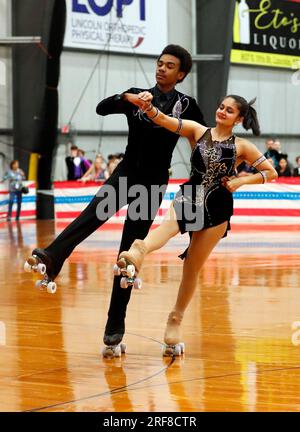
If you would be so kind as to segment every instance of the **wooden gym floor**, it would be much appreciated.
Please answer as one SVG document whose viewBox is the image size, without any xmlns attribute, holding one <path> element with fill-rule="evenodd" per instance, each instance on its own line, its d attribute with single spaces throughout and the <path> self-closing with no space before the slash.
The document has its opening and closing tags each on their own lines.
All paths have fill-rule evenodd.
<svg viewBox="0 0 300 432">
<path fill-rule="evenodd" d="M 108 360 L 101 357 L 102 339 L 110 297 L 112 278 L 112 266 L 116 256 L 120 235 L 119 231 L 98 231 L 77 248 L 65 264 L 58 280 L 58 291 L 54 296 L 34 287 L 36 275 L 23 273 L 22 268 L 25 259 L 36 245 L 45 246 L 59 232 L 53 221 L 0 223 L 0 411 L 144 411 L 148 412 L 213 411 L 300 411 L 300 335 L 296 332 L 300 327 L 300 231 L 285 229 L 274 231 L 234 229 L 219 245 L 210 258 L 200 276 L 197 292 L 186 314 L 183 325 L 183 339 L 187 345 L 184 358 L 162 358 L 161 346 L 166 318 L 174 302 L 181 274 L 182 264 L 177 256 L 187 244 L 187 237 L 177 236 L 164 249 L 147 258 L 141 274 L 144 283 L 143 290 L 133 292 L 127 315 L 125 340 L 128 352 L 119 359 Z"/>
</svg>

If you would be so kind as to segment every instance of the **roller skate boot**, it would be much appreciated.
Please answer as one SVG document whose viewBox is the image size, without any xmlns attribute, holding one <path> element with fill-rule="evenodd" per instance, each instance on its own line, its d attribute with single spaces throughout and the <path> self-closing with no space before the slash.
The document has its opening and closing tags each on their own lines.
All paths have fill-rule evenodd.
<svg viewBox="0 0 300 432">
<path fill-rule="evenodd" d="M 54 269 L 52 258 L 42 249 L 34 249 L 32 252 L 32 256 L 28 258 L 24 265 L 24 272 L 32 272 L 40 274 L 44 278 L 37 281 L 35 286 L 41 289 L 46 289 L 48 293 L 54 294 L 57 290 L 57 286 L 54 280 L 58 273 Z"/>
<path fill-rule="evenodd" d="M 111 358 L 119 357 L 126 352 L 126 345 L 122 341 L 124 335 L 125 329 L 125 323 L 123 320 L 118 326 L 114 325 L 114 327 L 110 329 L 110 324 L 108 321 L 103 339 L 105 346 L 102 350 L 102 356 L 105 358 L 113 359 Z"/>
<path fill-rule="evenodd" d="M 142 285 L 142 280 L 136 277 L 140 269 L 147 251 L 144 240 L 135 240 L 129 250 L 121 253 L 119 257 L 117 262 L 114 267 L 113 270 L 115 276 L 122 276 L 120 283 L 121 288 L 125 289 L 131 286 L 136 289 L 141 289 Z"/>
<path fill-rule="evenodd" d="M 180 342 L 180 327 L 183 316 L 180 312 L 172 311 L 169 315 L 166 328 L 164 337 L 163 356 L 181 356 L 185 351 L 185 346 L 183 342 Z"/>
</svg>

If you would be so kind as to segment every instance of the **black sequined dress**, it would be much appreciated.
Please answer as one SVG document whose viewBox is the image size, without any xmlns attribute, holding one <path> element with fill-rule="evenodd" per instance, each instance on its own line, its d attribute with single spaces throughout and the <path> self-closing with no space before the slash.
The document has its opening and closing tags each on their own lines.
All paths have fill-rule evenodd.
<svg viewBox="0 0 300 432">
<path fill-rule="evenodd" d="M 231 176 L 235 174 L 236 151 L 235 140 L 235 135 L 222 142 L 212 140 L 211 129 L 209 128 L 199 140 L 193 150 L 191 157 L 191 172 L 190 179 L 182 185 L 174 200 L 174 206 L 180 230 L 182 234 L 186 232 L 190 233 L 221 224 L 228 220 L 228 229 L 230 229 L 230 219 L 233 213 L 233 199 L 232 195 L 221 183 L 221 179 L 226 176 Z"/>
</svg>

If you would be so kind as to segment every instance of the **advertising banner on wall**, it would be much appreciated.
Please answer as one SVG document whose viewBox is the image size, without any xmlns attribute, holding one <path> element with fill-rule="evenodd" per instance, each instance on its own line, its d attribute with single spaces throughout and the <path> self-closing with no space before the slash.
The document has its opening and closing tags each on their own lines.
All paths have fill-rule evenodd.
<svg viewBox="0 0 300 432">
<path fill-rule="evenodd" d="M 231 54 L 231 62 L 236 63 L 275 67 L 300 69 L 300 0 L 237 0 L 236 3 L 233 38 L 233 48 Z"/>
<path fill-rule="evenodd" d="M 158 55 L 167 43 L 167 0 L 67 0 L 67 21 L 64 47 L 98 50 L 107 50 L 117 52 L 122 52 Z"/>
</svg>

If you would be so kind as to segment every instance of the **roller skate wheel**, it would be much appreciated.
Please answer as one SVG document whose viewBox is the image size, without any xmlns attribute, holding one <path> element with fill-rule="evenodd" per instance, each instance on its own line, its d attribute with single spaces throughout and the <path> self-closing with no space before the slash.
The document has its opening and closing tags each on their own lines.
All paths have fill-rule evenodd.
<svg viewBox="0 0 300 432">
<path fill-rule="evenodd" d="M 135 289 L 141 289 L 142 287 L 142 280 L 138 278 L 136 278 L 133 285 Z"/>
<path fill-rule="evenodd" d="M 174 346 L 173 350 L 173 354 L 176 356 L 180 356 L 182 353 L 182 349 L 180 344 L 178 344 Z"/>
<path fill-rule="evenodd" d="M 121 352 L 122 354 L 126 353 L 126 344 L 122 343 L 120 344 Z"/>
<path fill-rule="evenodd" d="M 118 265 L 116 263 L 113 267 L 113 272 L 114 276 L 120 276 L 121 272 L 121 271 Z"/>
<path fill-rule="evenodd" d="M 104 347 L 103 352 L 102 350 L 103 357 L 108 358 L 117 358 L 121 357 L 121 346 L 119 345 L 115 346 L 108 346 Z"/>
<path fill-rule="evenodd" d="M 31 272 L 32 268 L 32 266 L 26 261 L 24 265 L 24 271 L 27 272 Z"/>
<path fill-rule="evenodd" d="M 54 294 L 56 292 L 57 288 L 57 286 L 55 282 L 49 282 L 47 286 L 47 292 L 51 294 Z"/>
<path fill-rule="evenodd" d="M 122 277 L 120 282 L 120 286 L 122 289 L 126 289 L 128 288 L 128 284 L 127 279 L 126 277 Z"/>
<path fill-rule="evenodd" d="M 135 266 L 133 265 L 128 265 L 127 268 L 127 274 L 129 278 L 130 276 L 130 278 L 134 277 L 135 273 Z"/>
<path fill-rule="evenodd" d="M 42 275 L 44 275 L 46 272 L 46 265 L 41 263 L 40 263 L 38 264 L 37 265 L 37 272 L 38 272 Z"/>
<path fill-rule="evenodd" d="M 119 344 L 116 348 L 115 346 L 114 353 L 114 357 L 121 357 L 121 347 Z"/>
<path fill-rule="evenodd" d="M 112 358 L 114 357 L 114 353 L 112 348 L 110 347 L 104 347 L 102 351 L 102 356 L 105 358 Z"/>
<path fill-rule="evenodd" d="M 181 356 L 181 354 L 183 354 L 182 348 L 181 344 L 177 344 L 173 346 L 169 345 L 167 345 L 163 346 L 163 356 L 167 356 L 171 357 L 176 356 Z"/>
<path fill-rule="evenodd" d="M 164 345 L 162 349 L 163 356 L 170 357 L 168 356 L 173 356 L 173 350 L 170 346 Z"/>
<path fill-rule="evenodd" d="M 183 342 L 179 344 L 181 348 L 181 353 L 184 354 L 185 352 L 185 345 Z"/>
<path fill-rule="evenodd" d="M 35 283 L 36 288 L 42 288 L 43 284 L 43 281 L 41 280 L 37 280 Z"/>
</svg>

